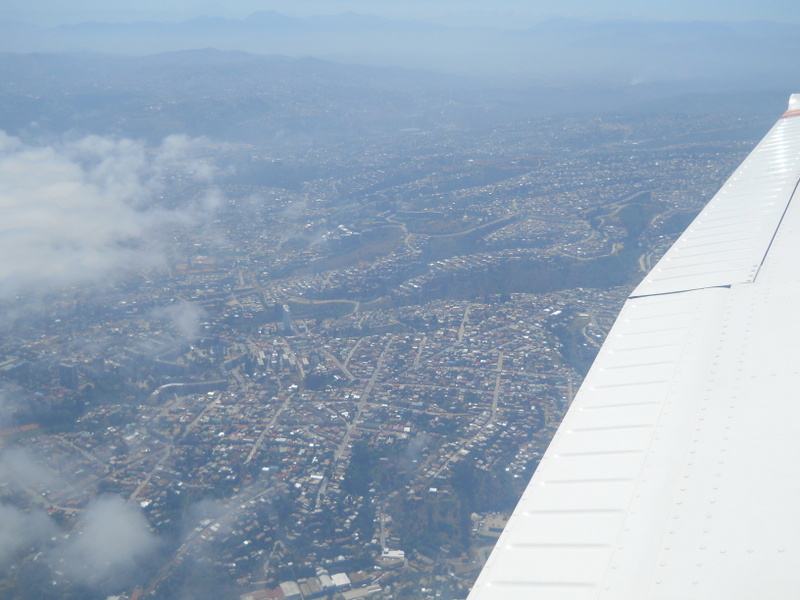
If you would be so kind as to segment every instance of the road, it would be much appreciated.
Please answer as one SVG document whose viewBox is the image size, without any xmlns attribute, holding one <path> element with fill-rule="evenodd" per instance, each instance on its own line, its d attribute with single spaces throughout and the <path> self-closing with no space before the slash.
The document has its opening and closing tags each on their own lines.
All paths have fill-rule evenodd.
<svg viewBox="0 0 800 600">
<path fill-rule="evenodd" d="M 464 449 L 469 447 L 482 434 L 486 427 L 494 423 L 497 418 L 499 397 L 502 390 L 502 377 L 503 353 L 502 350 L 499 354 L 496 366 L 496 377 L 490 414 L 487 420 L 481 425 L 476 433 L 471 437 L 463 441 L 448 457 L 441 466 L 434 471 L 427 479 L 429 481 L 437 478 L 448 468 L 450 464 L 459 454 Z"/>
<path fill-rule="evenodd" d="M 170 457 L 175 444 L 171 441 L 165 448 L 162 454 L 148 474 L 139 484 L 129 497 L 129 501 L 134 501 L 145 487 L 147 486 L 156 472 L 162 469 L 163 465 Z M 180 436 L 176 440 L 183 440 L 188 434 L 197 424 L 208 411 L 219 403 L 218 398 L 212 398 L 203 409 L 187 426 Z"/>
<path fill-rule="evenodd" d="M 275 424 L 280 416 L 290 405 L 291 396 L 288 396 L 284 402 L 278 409 L 272 417 L 269 422 L 265 424 L 258 438 L 254 444 L 243 464 L 248 464 L 261 446 L 265 437 L 268 432 Z"/>
<path fill-rule="evenodd" d="M 393 344 L 395 336 L 391 335 L 379 357 L 376 365 L 370 378 L 361 394 L 355 415 L 351 423 L 347 426 L 345 434 L 340 445 L 337 449 L 334 456 L 334 460 L 338 461 L 343 453 L 349 445 L 352 433 L 357 426 L 361 416 L 362 411 L 373 388 L 378 379 L 381 370 L 386 356 Z"/>
<path fill-rule="evenodd" d="M 334 363 L 341 372 L 351 381 L 356 379 L 347 368 L 346 364 L 341 362 L 335 355 L 324 348 L 320 347 L 319 349 L 321 353 Z"/>
<path fill-rule="evenodd" d="M 466 325 L 468 322 L 471 309 L 472 305 L 468 304 L 458 330 L 457 341 L 458 343 L 462 342 L 464 335 Z"/>
</svg>

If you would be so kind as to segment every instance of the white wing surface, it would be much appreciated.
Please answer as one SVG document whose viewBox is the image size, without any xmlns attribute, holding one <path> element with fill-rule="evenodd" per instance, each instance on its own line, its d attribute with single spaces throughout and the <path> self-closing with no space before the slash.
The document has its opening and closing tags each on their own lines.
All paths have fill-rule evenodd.
<svg viewBox="0 0 800 600">
<path fill-rule="evenodd" d="M 788 110 L 629 298 L 471 593 L 468 600 L 620 599 L 712 599 L 800 598 L 800 298 L 800 164 L 800 95 L 793 95 Z"/>
</svg>

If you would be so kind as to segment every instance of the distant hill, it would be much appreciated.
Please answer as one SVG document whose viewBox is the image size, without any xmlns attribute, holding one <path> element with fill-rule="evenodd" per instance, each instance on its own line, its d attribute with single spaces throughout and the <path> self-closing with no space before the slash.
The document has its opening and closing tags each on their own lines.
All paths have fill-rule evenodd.
<svg viewBox="0 0 800 600">
<path fill-rule="evenodd" d="M 751 89 L 784 85 L 800 89 L 800 67 L 795 59 L 800 51 L 800 25 L 766 22 L 740 23 L 549 20 L 526 30 L 466 27 L 459 28 L 354 14 L 295 18 L 272 12 L 261 12 L 244 19 L 200 18 L 178 23 L 84 23 L 47 29 L 0 23 L 0 51 L 19 52 L 85 51 L 137 55 L 205 48 L 242 51 L 255 54 L 318 58 L 336 62 L 378 66 L 394 66 L 493 78 L 497 81 L 557 85 L 581 83 L 660 84 L 669 82 L 679 85 L 702 82 L 720 92 L 722 88 Z"/>
<path fill-rule="evenodd" d="M 349 65 L 309 58 L 252 55 L 243 52 L 205 49 L 140 56 L 115 56 L 82 52 L 70 53 L 0 54 L 0 129 L 14 135 L 32 136 L 95 133 L 157 140 L 174 133 L 280 146 L 326 142 L 337 143 L 360 136 L 389 134 L 404 130 L 489 127 L 494 123 L 563 114 L 624 110 L 640 112 L 734 112 L 762 107 L 771 113 L 787 99 L 790 89 L 761 90 L 757 93 L 709 94 L 703 83 L 673 84 L 642 84 L 589 83 L 553 86 L 498 86 L 476 79 L 401 68 Z"/>
<path fill-rule="evenodd" d="M 263 142 L 273 137 L 308 135 L 331 138 L 415 127 L 430 127 L 436 116 L 430 108 L 449 101 L 440 97 L 445 88 L 442 78 L 406 70 L 342 65 L 309 58 L 300 59 L 277 56 L 256 56 L 240 52 L 205 49 L 144 56 L 112 56 L 90 53 L 38 54 L 0 54 L 0 128 L 14 134 L 35 129 L 43 131 L 101 133 L 156 139 L 174 133 Z M 447 81 L 448 87 L 463 85 L 454 79 Z"/>
</svg>

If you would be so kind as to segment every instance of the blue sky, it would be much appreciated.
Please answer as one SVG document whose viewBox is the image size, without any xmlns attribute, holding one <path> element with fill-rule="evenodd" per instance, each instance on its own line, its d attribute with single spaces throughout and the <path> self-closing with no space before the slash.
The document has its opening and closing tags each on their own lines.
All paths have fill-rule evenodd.
<svg viewBox="0 0 800 600">
<path fill-rule="evenodd" d="M 0 3 L 0 18 L 20 20 L 43 25 L 53 25 L 86 21 L 184 20 L 204 15 L 240 18 L 257 11 L 272 10 L 291 15 L 333 14 L 348 11 L 392 17 L 431 21 L 453 25 L 487 24 L 501 26 L 526 26 L 550 17 L 601 18 L 625 18 L 655 20 L 715 20 L 728 21 L 767 20 L 800 23 L 800 3 L 795 0 L 702 0 L 676 0 L 658 2 L 637 0 L 510 0 L 227 0 L 81 0 L 75 0 L 65 3 L 61 0 L 6 0 Z"/>
</svg>

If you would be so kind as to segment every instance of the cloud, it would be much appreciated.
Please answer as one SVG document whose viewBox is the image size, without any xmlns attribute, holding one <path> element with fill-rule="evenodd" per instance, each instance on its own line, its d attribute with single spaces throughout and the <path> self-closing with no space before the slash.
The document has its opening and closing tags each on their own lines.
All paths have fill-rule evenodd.
<svg viewBox="0 0 800 600">
<path fill-rule="evenodd" d="M 404 458 L 408 461 L 419 460 L 423 457 L 423 453 L 430 443 L 431 437 L 428 433 L 422 432 L 410 440 L 404 452 Z"/>
<path fill-rule="evenodd" d="M 168 209 L 155 203 L 155 198 L 167 189 L 171 177 L 209 185 L 213 174 L 209 164 L 190 158 L 194 149 L 203 142 L 182 136 L 169 136 L 154 151 L 133 140 L 89 136 L 80 140 L 47 146 L 32 146 L 0 131 L 0 256 L 5 257 L 0 266 L 0 300 L 22 293 L 47 291 L 115 276 L 121 270 L 154 267 L 164 264 L 165 250 L 153 241 L 156 233 L 165 226 L 189 227 L 205 218 L 218 202 L 218 192 L 211 190 L 191 204 L 177 209 Z"/>
<path fill-rule="evenodd" d="M 17 409 L 18 403 L 14 401 L 13 394 L 2 384 L 0 384 L 0 429 L 4 429 L 9 427 L 13 427 L 16 423 L 14 415 Z"/>
<path fill-rule="evenodd" d="M 426 450 L 431 442 L 432 438 L 427 432 L 420 432 L 410 440 L 407 446 L 402 454 L 399 458 L 398 463 L 399 468 L 406 472 L 409 476 L 417 470 Z"/>
<path fill-rule="evenodd" d="M 34 458 L 30 453 L 21 448 L 11 447 L 0 453 L 0 483 L 13 483 L 28 488 L 59 488 L 63 486 L 63 482 L 60 476 L 54 471 Z"/>
<path fill-rule="evenodd" d="M 58 532 L 57 527 L 43 511 L 35 511 L 27 512 L 12 506 L 0 504 L 0 569 L 7 567 L 20 554 L 28 553 L 34 547 L 45 541 Z"/>
<path fill-rule="evenodd" d="M 156 308 L 151 311 L 151 316 L 156 319 L 167 321 L 176 331 L 181 336 L 186 339 L 191 340 L 195 338 L 199 335 L 201 322 L 207 317 L 207 313 L 202 306 L 185 301 L 182 301 L 177 303 Z"/>
<path fill-rule="evenodd" d="M 44 511 L 35 509 L 27 511 L 0 502 L 0 570 L 13 562 L 19 555 L 27 553 L 60 531 Z M 7 448 L 0 453 L 0 486 L 17 486 L 21 488 L 38 488 L 62 485 L 58 476 L 47 467 L 38 463 L 31 455 L 21 448 Z"/>
<path fill-rule="evenodd" d="M 55 571 L 63 573 L 74 583 L 100 590 L 110 590 L 126 584 L 133 577 L 145 570 L 160 548 L 161 544 L 156 535 L 150 531 L 146 518 L 137 507 L 116 496 L 102 496 L 92 501 L 83 514 L 80 521 L 64 543 L 54 550 L 53 567 Z"/>
<path fill-rule="evenodd" d="M 42 509 L 26 511 L 0 502 L 0 569 L 36 548 L 45 550 L 46 561 L 61 583 L 88 587 L 103 592 L 112 592 L 130 584 L 133 578 L 140 578 L 160 557 L 162 542 L 150 529 L 146 518 L 137 505 L 128 503 L 118 496 L 101 496 L 90 501 L 69 533 L 65 534 Z M 37 461 L 22 448 L 9 448 L 0 453 L 0 486 L 9 485 L 37 495 L 42 489 L 62 489 L 69 484 L 54 471 Z"/>
</svg>

